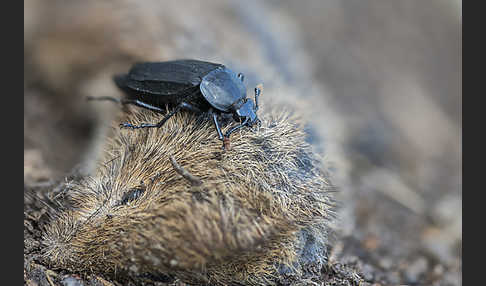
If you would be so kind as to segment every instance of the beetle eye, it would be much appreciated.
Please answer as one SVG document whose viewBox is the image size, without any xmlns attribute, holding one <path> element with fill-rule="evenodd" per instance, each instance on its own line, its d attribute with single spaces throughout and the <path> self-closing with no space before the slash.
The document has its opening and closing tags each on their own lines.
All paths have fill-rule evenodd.
<svg viewBox="0 0 486 286">
<path fill-rule="evenodd" d="M 244 74 L 242 73 L 240 73 L 237 75 L 239 79 L 243 82 L 244 80 Z"/>
</svg>

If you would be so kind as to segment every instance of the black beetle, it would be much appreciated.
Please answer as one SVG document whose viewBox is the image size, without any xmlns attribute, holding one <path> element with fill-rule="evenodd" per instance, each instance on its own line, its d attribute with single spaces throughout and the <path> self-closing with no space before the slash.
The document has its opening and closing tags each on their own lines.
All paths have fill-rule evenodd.
<svg viewBox="0 0 486 286">
<path fill-rule="evenodd" d="M 243 83 L 244 75 L 240 73 L 236 74 L 221 64 L 188 59 L 163 62 L 150 62 L 136 63 L 127 74 L 113 76 L 117 86 L 126 93 L 128 98 L 122 100 L 111 97 L 88 98 L 93 99 L 110 100 L 124 104 L 132 104 L 158 112 L 163 112 L 162 106 L 169 105 L 176 107 L 157 124 L 145 123 L 138 126 L 123 122 L 120 127 L 133 128 L 161 127 L 171 116 L 184 109 L 199 113 L 208 112 L 212 117 L 220 140 L 225 142 L 224 146 L 229 146 L 229 136 L 236 130 L 244 126 L 252 126 L 256 123 L 260 123 L 256 113 L 258 109 L 258 97 L 262 91 L 259 87 L 255 87 L 255 102 L 246 96 L 246 88 Z M 222 114 L 232 114 L 234 119 L 242 122 L 228 131 L 223 137 L 217 117 Z"/>
</svg>

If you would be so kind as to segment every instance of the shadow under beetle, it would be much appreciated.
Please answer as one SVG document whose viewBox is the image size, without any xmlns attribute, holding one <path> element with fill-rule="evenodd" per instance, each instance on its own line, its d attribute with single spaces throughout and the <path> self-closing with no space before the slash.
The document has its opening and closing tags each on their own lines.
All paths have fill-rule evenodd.
<svg viewBox="0 0 486 286">
<path fill-rule="evenodd" d="M 198 113 L 208 112 L 212 118 L 220 140 L 224 142 L 223 148 L 229 148 L 229 138 L 232 133 L 240 128 L 261 123 L 256 114 L 258 109 L 258 98 L 261 92 L 259 87 L 255 87 L 255 101 L 247 98 L 245 85 L 243 83 L 244 77 L 242 73 L 236 74 L 224 65 L 196 60 L 187 59 L 162 62 L 152 62 L 136 63 L 130 70 L 128 74 L 114 75 L 114 81 L 118 87 L 126 93 L 127 98 L 121 99 L 110 97 L 89 97 L 90 100 L 109 100 L 124 104 L 131 104 L 157 112 L 164 113 L 163 106 L 168 105 L 175 107 L 161 121 L 155 124 L 149 123 L 144 123 L 138 126 L 127 123 L 120 124 L 121 127 L 136 129 L 141 128 L 161 127 L 168 119 L 178 112 L 183 109 Z M 223 134 L 220 128 L 219 117 L 223 114 L 232 114 L 235 121 L 241 121 L 241 123 Z"/>
</svg>

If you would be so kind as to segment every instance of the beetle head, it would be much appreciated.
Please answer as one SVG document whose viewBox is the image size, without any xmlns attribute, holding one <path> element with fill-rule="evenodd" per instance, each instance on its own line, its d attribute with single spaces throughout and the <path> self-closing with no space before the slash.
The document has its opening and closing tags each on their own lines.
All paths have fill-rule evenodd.
<svg viewBox="0 0 486 286">
<path fill-rule="evenodd" d="M 248 125 L 251 125 L 250 126 L 254 124 L 258 121 L 258 117 L 257 117 L 255 105 L 252 99 L 247 98 L 243 104 L 237 109 L 235 110 L 235 114 L 237 118 L 234 119 L 237 120 L 241 119 L 245 120 L 248 119 Z"/>
</svg>

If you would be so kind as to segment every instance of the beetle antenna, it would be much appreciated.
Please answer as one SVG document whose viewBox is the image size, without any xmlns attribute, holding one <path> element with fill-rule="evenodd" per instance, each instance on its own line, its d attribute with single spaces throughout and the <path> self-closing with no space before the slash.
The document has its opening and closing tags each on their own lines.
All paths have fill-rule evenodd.
<svg viewBox="0 0 486 286">
<path fill-rule="evenodd" d="M 240 73 L 237 75 L 238 77 L 241 81 L 242 83 L 244 80 L 244 74 L 242 73 Z"/>
<path fill-rule="evenodd" d="M 232 133 L 238 129 L 239 129 L 245 126 L 249 120 L 249 117 L 246 117 L 246 118 L 240 125 L 236 126 L 228 131 L 225 135 L 226 139 L 227 137 L 228 139 L 231 134 Z"/>
<path fill-rule="evenodd" d="M 259 107 L 258 102 L 258 97 L 260 96 L 263 86 L 264 85 L 260 84 L 255 87 L 255 111 L 257 111 Z"/>
</svg>

